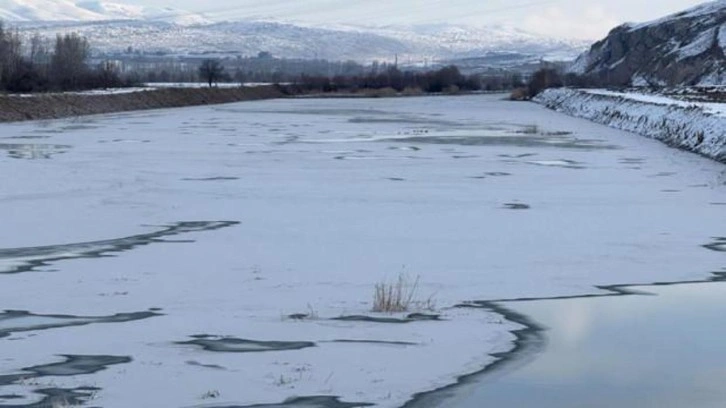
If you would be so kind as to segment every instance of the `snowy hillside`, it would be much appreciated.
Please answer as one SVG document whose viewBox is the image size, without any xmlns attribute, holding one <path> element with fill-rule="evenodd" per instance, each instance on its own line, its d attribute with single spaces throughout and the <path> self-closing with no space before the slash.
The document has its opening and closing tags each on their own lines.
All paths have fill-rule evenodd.
<svg viewBox="0 0 726 408">
<path fill-rule="evenodd" d="M 0 0 L 0 19 L 13 22 L 62 21 L 79 21 L 86 22 L 90 21 L 139 19 L 146 20 L 162 20 L 179 24 L 199 24 L 210 22 L 201 15 L 172 8 L 150 7 L 141 6 L 95 0 L 78 1 L 66 0 Z"/>
<path fill-rule="evenodd" d="M 20 24 L 21 29 L 29 33 L 39 32 L 49 37 L 58 32 L 77 32 L 87 37 L 96 50 L 108 53 L 121 52 L 131 45 L 135 49 L 147 52 L 179 55 L 206 54 L 251 56 L 265 50 L 276 56 L 290 58 L 369 61 L 374 59 L 391 61 L 398 56 L 399 61 L 416 61 L 478 57 L 492 52 L 520 53 L 529 60 L 544 58 L 560 59 L 565 58 L 574 59 L 585 47 L 581 44 L 565 41 L 539 38 L 530 34 L 498 28 L 471 29 L 451 26 L 421 27 L 398 27 L 376 28 L 341 26 L 333 28 L 319 28 L 272 22 L 243 21 L 206 24 L 182 24 L 170 23 L 165 19 L 154 20 L 138 19 L 139 20 L 108 21 L 49 24 L 44 22 Z"/>
<path fill-rule="evenodd" d="M 91 1 L 82 1 L 77 3 L 77 7 L 98 13 L 104 16 L 104 19 L 116 20 L 120 19 L 145 20 L 161 20 L 178 24 L 190 25 L 193 24 L 206 24 L 212 22 L 200 14 L 194 13 L 169 7 L 152 7 L 131 5 L 93 0 Z"/>
<path fill-rule="evenodd" d="M 89 38 L 96 51 L 107 53 L 119 52 L 129 47 L 146 52 L 182 55 L 196 54 L 243 55 L 255 55 L 262 51 L 270 52 L 275 56 L 293 58 L 369 61 L 375 59 L 417 62 L 481 57 L 489 53 L 504 53 L 522 55 L 522 60 L 555 59 L 573 59 L 586 47 L 585 43 L 542 37 L 511 27 L 500 25 L 481 27 L 469 27 L 441 24 L 399 26 L 357 26 L 328 23 L 324 25 L 304 25 L 267 20 L 223 21 L 231 16 L 215 15 L 215 22 L 203 15 L 166 7 L 149 7 L 99 0 L 0 0 L 0 18 L 20 27 L 25 32 L 53 36 L 58 32 L 77 32 Z"/>
<path fill-rule="evenodd" d="M 587 44 L 583 41 L 568 41 L 560 39 L 543 37 L 514 27 L 503 25 L 491 25 L 480 27 L 468 27 L 443 24 L 431 24 L 429 25 L 391 26 L 380 28 L 369 28 L 372 32 L 385 36 L 396 38 L 413 45 L 418 49 L 427 50 L 433 55 L 441 55 L 449 57 L 462 58 L 476 57 L 488 52 L 504 51 L 545 56 L 551 59 L 573 59 L 578 51 L 584 49 Z"/>
<path fill-rule="evenodd" d="M 717 85 L 726 84 L 726 0 L 719 0 L 706 3 L 691 9 L 650 22 L 638 24 L 625 24 L 613 29 L 605 39 L 593 45 L 590 51 L 582 55 L 571 69 L 574 73 L 591 75 L 615 84 L 640 86 L 659 85 Z"/>
</svg>

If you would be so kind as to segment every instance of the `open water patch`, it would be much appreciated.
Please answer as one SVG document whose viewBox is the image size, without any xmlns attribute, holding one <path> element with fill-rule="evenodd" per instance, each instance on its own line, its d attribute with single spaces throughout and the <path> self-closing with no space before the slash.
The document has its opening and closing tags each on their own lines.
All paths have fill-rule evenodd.
<svg viewBox="0 0 726 408">
<path fill-rule="evenodd" d="M 213 176 L 215 177 L 193 178 L 183 178 L 182 181 L 233 181 L 241 179 L 239 177 L 223 176 Z"/>
<path fill-rule="evenodd" d="M 307 348 L 316 347 L 316 343 L 305 341 L 260 341 L 244 339 L 206 335 L 191 336 L 192 340 L 175 343 L 179 345 L 197 346 L 207 351 L 223 353 L 248 353 L 299 350 Z"/>
<path fill-rule="evenodd" d="M 406 324 L 415 322 L 430 321 L 440 321 L 442 316 L 436 314 L 412 313 L 401 318 L 397 317 L 372 316 L 364 315 L 353 315 L 337 317 L 332 319 L 337 321 L 356 322 L 381 323 L 386 324 Z"/>
<path fill-rule="evenodd" d="M 296 397 L 288 399 L 281 403 L 246 405 L 228 405 L 212 406 L 208 408 L 357 408 L 374 406 L 374 404 L 366 403 L 351 403 L 341 401 L 339 397 L 327 396 L 312 396 L 308 397 Z"/>
<path fill-rule="evenodd" d="M 581 295 L 504 299 L 466 302 L 456 307 L 485 309 L 498 314 L 521 327 L 513 332 L 516 338 L 510 352 L 492 354 L 496 361 L 477 372 L 459 377 L 456 383 L 434 391 L 417 394 L 403 408 L 432 408 L 444 406 L 454 408 L 476 408 L 484 406 L 502 406 L 560 408 L 630 406 L 641 406 L 655 394 L 663 395 L 658 405 L 667 407 L 698 406 L 722 406 L 726 398 L 722 385 L 711 373 L 719 373 L 724 363 L 720 357 L 726 355 L 726 346 L 720 340 L 726 333 L 726 326 L 717 324 L 722 313 L 719 308 L 726 293 L 726 271 L 719 271 L 702 280 L 663 282 L 635 285 L 624 284 L 595 286 L 601 292 Z M 705 395 L 690 385 L 700 378 L 710 391 Z M 650 374 L 640 373 L 626 382 L 623 377 L 632 371 L 651 370 Z M 699 404 L 715 397 L 716 404 Z M 724 334 L 714 336 L 714 327 Z M 708 367 L 704 369 L 693 362 L 701 362 Z M 679 399 L 671 399 L 674 388 Z M 665 339 L 671 341 L 668 346 L 661 346 Z M 618 302 L 627 298 L 630 306 Z M 604 310 L 596 315 L 591 314 L 599 308 Z M 669 340 L 668 334 L 674 334 L 675 340 Z M 653 383 L 667 383 L 653 388 Z M 558 332 L 554 339 L 550 332 Z"/>
<path fill-rule="evenodd" d="M 130 363 L 133 358 L 125 356 L 91 355 L 61 355 L 64 361 L 53 363 L 23 368 L 17 373 L 0 375 L 0 387 L 15 385 L 31 387 L 34 380 L 46 377 L 66 377 L 93 374 L 105 370 L 111 366 Z M 9 408 L 49 408 L 71 406 L 79 406 L 91 399 L 101 389 L 93 387 L 82 387 L 71 389 L 44 387 L 32 390 L 32 393 L 42 395 L 42 400 L 30 403 L 24 403 L 0 404 L 0 407 Z M 17 400 L 26 397 L 17 395 L 8 395 L 9 398 L 0 398 L 0 400 Z"/>
<path fill-rule="evenodd" d="M 718 238 L 714 238 L 714 242 L 704 245 L 705 248 L 714 251 L 722 252 L 726 252 L 726 237 L 716 237 Z"/>
<path fill-rule="evenodd" d="M 78 407 L 83 405 L 92 400 L 101 389 L 94 387 L 80 387 L 75 389 L 52 388 L 47 388 L 35 390 L 32 392 L 42 396 L 40 401 L 24 404 L 4 404 L 0 403 L 0 408 L 55 408 Z M 21 399 L 25 399 L 25 396 L 14 395 L 7 398 L 0 397 L 0 401 L 8 401 Z"/>
<path fill-rule="evenodd" d="M 701 282 L 671 283 L 628 287 L 633 290 L 646 289 L 650 296 L 626 296 L 618 295 L 503 302 L 498 304 L 528 316 L 546 328 L 541 331 L 547 345 L 537 355 L 494 375 L 490 372 L 464 393 L 454 395 L 444 406 L 455 408 L 476 408 L 484 406 L 559 408 L 592 407 L 637 407 L 656 406 L 665 408 L 725 406 L 726 391 L 723 387 L 720 374 L 726 361 L 726 346 L 721 340 L 726 334 L 726 325 L 719 323 L 724 312 L 722 299 L 726 294 L 726 283 Z"/>
<path fill-rule="evenodd" d="M 59 315 L 38 315 L 25 311 L 5 311 L 0 314 L 0 338 L 7 337 L 15 333 L 45 330 L 60 328 L 81 326 L 104 323 L 123 323 L 147 319 L 162 315 L 159 313 L 150 311 L 131 313 L 121 313 L 109 316 L 87 317 L 81 316 Z"/>
<path fill-rule="evenodd" d="M 179 242 L 165 239 L 169 237 L 196 232 L 217 230 L 234 226 L 240 223 L 235 221 L 197 221 L 193 222 L 180 222 L 166 226 L 158 231 L 115 239 L 46 246 L 5 249 L 0 249 L 0 274 L 30 272 L 58 261 L 73 259 L 92 258 L 101 258 L 114 253 L 129 251 L 138 247 L 158 243 Z"/>
<path fill-rule="evenodd" d="M 503 207 L 504 209 L 515 210 L 527 210 L 531 209 L 531 206 L 527 204 L 521 203 L 505 203 Z"/>
</svg>

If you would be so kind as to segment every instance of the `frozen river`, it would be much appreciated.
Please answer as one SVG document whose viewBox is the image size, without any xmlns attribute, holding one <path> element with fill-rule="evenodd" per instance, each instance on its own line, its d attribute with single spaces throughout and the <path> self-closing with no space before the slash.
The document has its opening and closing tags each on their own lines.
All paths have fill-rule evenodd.
<svg viewBox="0 0 726 408">
<path fill-rule="evenodd" d="M 501 361 L 523 362 L 514 356 L 529 321 L 518 319 L 516 299 L 610 294 L 614 285 L 706 280 L 726 267 L 726 166 L 643 138 L 551 112 L 533 104 L 501 101 L 501 95 L 387 99 L 279 100 L 0 125 L 0 311 L 0 374 L 0 406 L 41 407 L 53 401 L 108 407 L 256 407 L 299 406 L 310 407 L 401 406 L 408 402 L 441 401 L 447 392 L 431 393 Z M 417 296 L 430 304 L 414 316 L 371 314 L 374 285 L 403 273 L 419 279 Z M 674 330 L 690 321 L 673 317 Z M 561 315 L 568 322 L 579 316 Z"/>
</svg>

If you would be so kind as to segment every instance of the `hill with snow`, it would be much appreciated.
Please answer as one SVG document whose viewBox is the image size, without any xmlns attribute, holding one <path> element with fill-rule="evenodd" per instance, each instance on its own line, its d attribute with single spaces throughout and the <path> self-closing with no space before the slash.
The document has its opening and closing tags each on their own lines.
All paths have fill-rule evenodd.
<svg viewBox="0 0 726 408">
<path fill-rule="evenodd" d="M 717 0 L 654 21 L 638 24 L 624 24 L 612 30 L 606 38 L 594 44 L 589 51 L 580 56 L 572 68 L 572 72 L 596 77 L 610 84 L 642 86 L 711 85 L 726 85 L 726 0 Z"/>
<path fill-rule="evenodd" d="M 136 19 L 128 20 L 69 22 L 53 24 L 45 22 L 28 22 L 18 24 L 22 31 L 51 37 L 58 33 L 75 32 L 87 37 L 96 51 L 107 54 L 123 52 L 130 46 L 146 53 L 173 55 L 252 56 L 264 51 L 279 57 L 290 58 L 367 61 L 378 60 L 393 60 L 418 62 L 479 57 L 493 53 L 505 53 L 519 56 L 518 60 L 536 61 L 540 59 L 573 59 L 585 48 L 583 43 L 541 38 L 496 27 L 475 29 L 441 26 L 435 32 L 432 28 L 402 27 L 372 28 L 362 27 L 349 27 L 321 28 L 274 22 L 240 21 L 199 24 L 180 24 L 163 20 Z"/>
<path fill-rule="evenodd" d="M 182 24 L 201 24 L 210 22 L 204 16 L 173 8 L 147 7 L 95 0 L 74 1 L 70 0 L 0 0 L 0 19 L 10 22 L 68 21 L 81 22 L 115 20 L 160 20 Z"/>
<path fill-rule="evenodd" d="M 368 61 L 396 59 L 414 62 L 476 58 L 494 53 L 516 55 L 519 61 L 536 61 L 541 58 L 554 59 L 572 59 L 584 49 L 584 43 L 542 37 L 517 29 L 500 25 L 474 28 L 442 24 L 376 27 L 344 25 L 304 25 L 271 21 L 211 21 L 203 15 L 170 8 L 148 7 L 96 0 L 0 0 L 0 18 L 20 27 L 22 31 L 53 37 L 56 33 L 75 32 L 87 37 L 96 51 L 105 54 L 122 52 L 129 47 L 148 53 L 183 55 L 254 55 L 264 51 L 279 57 L 291 58 Z"/>
</svg>

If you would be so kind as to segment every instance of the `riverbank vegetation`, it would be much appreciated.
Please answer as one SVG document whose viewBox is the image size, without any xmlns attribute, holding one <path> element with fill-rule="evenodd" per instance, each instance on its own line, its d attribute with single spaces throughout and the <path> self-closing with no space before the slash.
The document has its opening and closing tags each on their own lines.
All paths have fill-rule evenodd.
<svg viewBox="0 0 726 408">
<path fill-rule="evenodd" d="M 89 66 L 90 46 L 87 39 L 76 34 L 59 35 L 53 40 L 36 35 L 25 42 L 18 31 L 6 28 L 0 21 L 0 91 L 15 93 L 25 92 L 72 91 L 100 88 L 120 87 L 127 84 L 122 79 L 116 66 L 110 62 L 103 62 L 94 67 Z"/>
</svg>

